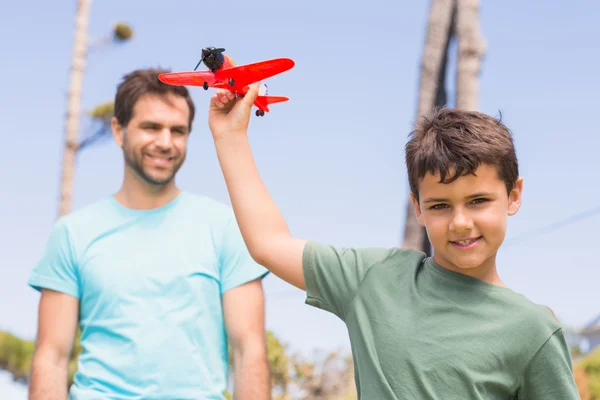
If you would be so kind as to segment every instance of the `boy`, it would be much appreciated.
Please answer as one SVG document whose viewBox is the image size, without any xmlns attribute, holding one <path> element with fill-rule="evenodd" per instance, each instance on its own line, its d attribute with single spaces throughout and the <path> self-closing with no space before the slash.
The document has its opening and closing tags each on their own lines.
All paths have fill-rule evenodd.
<svg viewBox="0 0 600 400">
<path fill-rule="evenodd" d="M 481 113 L 442 109 L 419 123 L 406 147 L 406 157 L 412 200 L 420 224 L 425 227 L 435 252 L 432 259 L 419 252 L 403 249 L 341 249 L 292 237 L 281 214 L 261 181 L 250 150 L 247 134 L 251 105 L 256 95 L 256 84 L 241 100 L 226 90 L 218 90 L 210 101 L 209 123 L 236 217 L 246 244 L 253 258 L 282 279 L 307 292 L 306 303 L 337 315 L 347 326 L 352 345 L 357 390 L 361 399 L 558 399 L 562 400 L 579 399 L 563 329 L 548 308 L 536 305 L 504 286 L 496 270 L 496 254 L 505 236 L 507 217 L 515 214 L 520 207 L 523 180 L 519 177 L 517 160 L 510 133 L 502 123 Z"/>
</svg>

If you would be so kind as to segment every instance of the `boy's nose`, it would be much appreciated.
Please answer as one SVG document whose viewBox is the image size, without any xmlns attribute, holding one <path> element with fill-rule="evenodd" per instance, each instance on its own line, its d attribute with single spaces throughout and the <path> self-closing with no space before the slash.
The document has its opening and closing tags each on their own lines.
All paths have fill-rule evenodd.
<svg viewBox="0 0 600 400">
<path fill-rule="evenodd" d="M 451 231 L 459 232 L 469 230 L 472 228 L 472 220 L 467 213 L 458 209 L 454 214 L 449 227 Z"/>
</svg>

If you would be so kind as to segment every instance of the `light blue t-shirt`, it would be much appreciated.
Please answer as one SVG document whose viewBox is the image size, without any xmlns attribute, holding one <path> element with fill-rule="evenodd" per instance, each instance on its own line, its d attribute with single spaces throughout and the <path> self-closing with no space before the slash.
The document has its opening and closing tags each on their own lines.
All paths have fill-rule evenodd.
<svg viewBox="0 0 600 400">
<path fill-rule="evenodd" d="M 66 293 L 79 299 L 82 353 L 70 392 L 70 399 L 223 399 L 228 380 L 228 353 L 221 298 L 224 292 L 255 279 L 264 277 L 268 271 L 254 262 L 247 251 L 230 207 L 205 197 L 183 192 L 166 206 L 151 210 L 134 210 L 123 207 L 111 196 L 59 219 L 53 228 L 45 252 L 31 274 L 29 285 L 38 290 L 45 288 Z"/>
</svg>

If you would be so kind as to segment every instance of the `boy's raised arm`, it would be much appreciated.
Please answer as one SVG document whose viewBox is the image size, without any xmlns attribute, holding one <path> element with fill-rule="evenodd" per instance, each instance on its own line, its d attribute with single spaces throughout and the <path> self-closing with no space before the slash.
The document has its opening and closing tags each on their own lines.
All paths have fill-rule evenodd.
<svg viewBox="0 0 600 400">
<path fill-rule="evenodd" d="M 258 93 L 258 84 L 253 84 L 247 94 L 239 99 L 230 91 L 219 89 L 211 98 L 209 112 L 209 126 L 213 135 L 218 158 L 223 172 L 234 212 L 244 240 L 253 259 L 287 282 L 301 289 L 306 290 L 302 262 L 303 252 L 306 241 L 292 237 L 284 218 L 268 192 L 259 174 L 252 155 L 247 135 L 247 131 L 253 103 Z"/>
</svg>

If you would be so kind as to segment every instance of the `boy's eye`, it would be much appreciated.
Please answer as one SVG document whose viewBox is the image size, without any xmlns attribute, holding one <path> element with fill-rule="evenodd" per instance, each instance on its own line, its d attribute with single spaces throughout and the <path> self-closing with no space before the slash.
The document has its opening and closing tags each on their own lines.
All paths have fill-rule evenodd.
<svg viewBox="0 0 600 400">
<path fill-rule="evenodd" d="M 430 207 L 431 210 L 440 210 L 445 208 L 449 206 L 446 204 L 436 204 Z"/>
<path fill-rule="evenodd" d="M 474 200 L 473 199 L 472 204 L 480 204 L 484 203 L 488 201 L 488 199 L 482 198 L 478 198 Z"/>
</svg>

